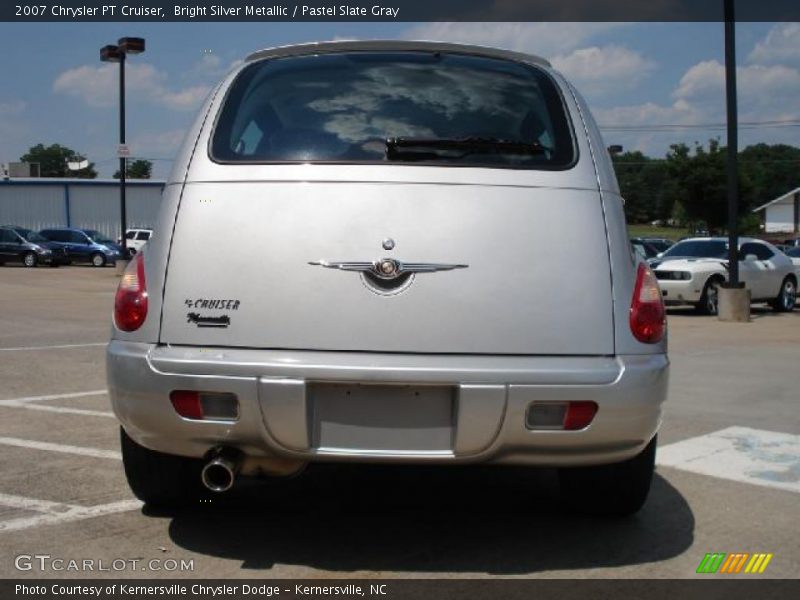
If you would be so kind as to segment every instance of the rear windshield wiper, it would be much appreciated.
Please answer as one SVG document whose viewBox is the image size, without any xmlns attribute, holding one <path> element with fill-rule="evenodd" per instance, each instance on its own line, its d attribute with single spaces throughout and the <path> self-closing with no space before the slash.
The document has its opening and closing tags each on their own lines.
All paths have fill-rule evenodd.
<svg viewBox="0 0 800 600">
<path fill-rule="evenodd" d="M 517 141 L 499 138 L 481 137 L 449 138 L 419 138 L 394 137 L 386 139 L 386 156 L 388 160 L 426 160 L 438 158 L 460 158 L 473 154 L 509 154 L 535 156 L 544 154 L 548 149 L 536 141 L 530 142 Z"/>
</svg>

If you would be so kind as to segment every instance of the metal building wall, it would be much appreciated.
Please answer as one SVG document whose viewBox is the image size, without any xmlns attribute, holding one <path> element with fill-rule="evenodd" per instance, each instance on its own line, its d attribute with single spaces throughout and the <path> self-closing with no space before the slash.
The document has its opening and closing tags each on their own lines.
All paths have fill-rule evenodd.
<svg viewBox="0 0 800 600">
<path fill-rule="evenodd" d="M 37 230 L 47 227 L 66 226 L 95 229 L 113 239 L 120 237 L 119 216 L 119 185 L 115 182 L 92 180 L 55 180 L 51 183 L 43 179 L 0 181 L 0 224 L 10 224 Z M 126 188 L 128 227 L 150 227 L 154 225 L 161 199 L 163 182 L 129 182 Z"/>
<path fill-rule="evenodd" d="M 64 199 L 64 184 L 30 186 L 22 185 L 5 184 L 0 186 L 0 225 L 16 225 L 35 230 L 39 230 L 46 227 L 61 226 L 66 224 L 66 207 Z"/>
<path fill-rule="evenodd" d="M 152 229 L 155 225 L 156 218 L 160 207 L 162 196 L 163 186 L 158 188 L 152 187 L 132 187 L 127 189 L 126 193 L 127 215 L 127 221 L 128 227 L 133 228 L 139 227 Z M 119 194 L 117 189 L 117 206 L 119 203 Z"/>
<path fill-rule="evenodd" d="M 109 186 L 70 186 L 70 206 L 71 226 L 81 228 L 97 230 L 112 239 L 117 239 L 119 235 L 119 191 Z"/>
</svg>

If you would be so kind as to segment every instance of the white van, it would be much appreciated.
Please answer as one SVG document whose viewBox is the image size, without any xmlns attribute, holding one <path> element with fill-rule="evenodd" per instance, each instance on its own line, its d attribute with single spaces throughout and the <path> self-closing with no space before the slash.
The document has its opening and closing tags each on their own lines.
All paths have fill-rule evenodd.
<svg viewBox="0 0 800 600">
<path fill-rule="evenodd" d="M 153 229 L 140 228 L 126 229 L 126 248 L 129 254 L 133 255 L 140 251 L 145 244 L 149 241 L 153 233 Z"/>
</svg>

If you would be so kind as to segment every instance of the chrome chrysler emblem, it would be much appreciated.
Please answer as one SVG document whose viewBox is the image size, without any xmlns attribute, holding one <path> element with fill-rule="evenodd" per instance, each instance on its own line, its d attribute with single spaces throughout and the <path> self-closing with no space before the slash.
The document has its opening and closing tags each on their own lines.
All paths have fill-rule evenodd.
<svg viewBox="0 0 800 600">
<path fill-rule="evenodd" d="M 391 238 L 387 238 L 383 240 L 382 245 L 383 249 L 389 251 L 393 250 L 395 246 L 395 241 Z"/>
<path fill-rule="evenodd" d="M 398 264 L 395 260 L 389 259 L 384 259 L 379 262 L 378 269 L 381 276 L 388 278 L 394 277 L 398 270 Z"/>
<path fill-rule="evenodd" d="M 419 263 L 403 262 L 390 258 L 384 258 L 371 262 L 339 262 L 322 260 L 309 262 L 308 265 L 320 266 L 326 268 L 357 272 L 377 277 L 382 280 L 391 280 L 398 279 L 405 275 L 410 275 L 420 273 L 429 273 L 468 268 L 467 264 L 439 263 Z"/>
</svg>

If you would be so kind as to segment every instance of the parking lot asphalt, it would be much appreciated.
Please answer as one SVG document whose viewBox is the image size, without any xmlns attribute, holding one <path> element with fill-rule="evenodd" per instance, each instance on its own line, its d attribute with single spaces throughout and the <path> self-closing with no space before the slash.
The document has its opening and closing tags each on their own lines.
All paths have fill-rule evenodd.
<svg viewBox="0 0 800 600">
<path fill-rule="evenodd" d="M 119 454 L 118 429 L 106 395 L 104 352 L 117 277 L 113 268 L 28 269 L 4 266 L 0 272 L 0 570 L 2 578 L 83 577 L 324 577 L 478 577 L 493 576 L 586 578 L 797 577 L 800 560 L 797 525 L 800 521 L 800 311 L 779 315 L 757 306 L 750 323 L 728 324 L 681 309 L 669 309 L 671 386 L 659 443 L 659 464 L 649 500 L 638 516 L 620 521 L 570 515 L 559 505 L 554 472 L 516 468 L 321 467 L 282 484 L 243 481 L 234 491 L 186 510 L 163 514 L 143 508 L 127 489 Z M 695 574 L 706 553 L 772 553 L 768 568 L 760 575 Z M 50 559 L 92 561 L 90 570 L 53 570 Z M 49 555 L 45 565 L 16 557 Z"/>
</svg>

